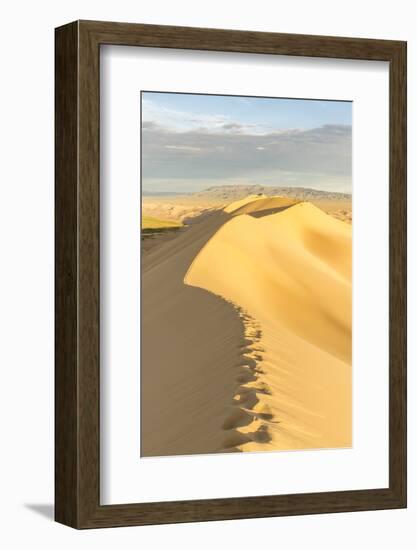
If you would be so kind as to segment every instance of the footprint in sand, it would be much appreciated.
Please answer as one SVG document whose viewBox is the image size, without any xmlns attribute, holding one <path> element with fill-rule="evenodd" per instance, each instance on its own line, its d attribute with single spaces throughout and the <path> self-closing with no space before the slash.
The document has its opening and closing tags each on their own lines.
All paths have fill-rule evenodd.
<svg viewBox="0 0 417 550">
<path fill-rule="evenodd" d="M 260 402 L 255 390 L 249 390 L 251 391 L 241 392 L 235 395 L 233 399 L 233 404 L 243 407 L 247 409 L 253 409 L 258 402 Z"/>
<path fill-rule="evenodd" d="M 223 425 L 223 430 L 228 430 L 245 426 L 253 421 L 253 417 L 250 413 L 243 409 L 238 409 L 233 412 L 226 420 Z"/>
<path fill-rule="evenodd" d="M 264 349 L 260 344 L 262 332 L 258 324 L 249 314 L 241 309 L 237 308 L 244 325 L 244 337 L 241 349 L 242 359 L 237 366 L 240 371 L 236 379 L 238 386 L 232 400 L 233 409 L 224 422 L 223 429 L 228 432 L 223 445 L 223 450 L 234 451 L 242 451 L 239 447 L 250 442 L 261 444 L 268 443 L 271 439 L 268 429 L 268 424 L 274 422 L 274 417 L 268 405 L 262 402 L 262 395 L 271 395 L 271 390 L 261 378 L 265 371 L 261 366 L 263 357 Z M 254 431 L 242 432 L 241 428 L 252 426 L 258 426 Z"/>
</svg>

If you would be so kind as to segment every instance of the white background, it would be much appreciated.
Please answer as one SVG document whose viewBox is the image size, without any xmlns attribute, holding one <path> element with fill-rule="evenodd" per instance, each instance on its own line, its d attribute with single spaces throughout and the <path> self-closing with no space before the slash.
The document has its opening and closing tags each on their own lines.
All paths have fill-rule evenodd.
<svg viewBox="0 0 417 550">
<path fill-rule="evenodd" d="M 103 504 L 236 497 L 323 491 L 381 488 L 388 487 L 388 104 L 388 63 L 341 60 L 328 60 L 206 52 L 187 52 L 108 46 L 101 51 L 101 249 L 101 415 L 101 498 Z M 236 94 L 339 99 L 353 101 L 353 432 L 353 448 L 286 452 L 274 452 L 177 457 L 139 458 L 140 448 L 140 347 L 137 342 L 140 331 L 140 256 L 139 140 L 140 89 Z M 369 223 L 369 204 L 373 206 L 373 224 Z M 262 475 L 247 474 L 262 471 Z"/>
<path fill-rule="evenodd" d="M 417 147 L 417 20 L 412 1 L 351 1 L 347 3 L 321 0 L 285 2 L 259 0 L 255 3 L 215 0 L 205 3 L 177 0 L 173 2 L 154 0 L 150 2 L 75 0 L 68 2 L 16 2 L 2 3 L 0 115 L 1 152 L 0 173 L 1 196 L 0 207 L 1 262 L 0 279 L 0 362 L 4 376 L 0 387 L 1 427 L 2 441 L 0 458 L 1 518 L 0 543 L 7 549 L 31 547 L 52 549 L 103 548 L 212 548 L 214 544 L 250 549 L 265 543 L 290 549 L 316 549 L 387 548 L 415 549 L 417 537 L 417 379 L 415 371 L 417 360 L 416 334 L 417 326 L 417 194 L 415 186 L 417 162 L 415 154 Z M 400 39 L 409 40 L 409 252 L 409 334 L 409 509 L 405 510 L 240 521 L 77 532 L 53 523 L 50 518 L 53 498 L 53 70 L 53 27 L 77 18 L 233 28 L 273 31 Z"/>
</svg>

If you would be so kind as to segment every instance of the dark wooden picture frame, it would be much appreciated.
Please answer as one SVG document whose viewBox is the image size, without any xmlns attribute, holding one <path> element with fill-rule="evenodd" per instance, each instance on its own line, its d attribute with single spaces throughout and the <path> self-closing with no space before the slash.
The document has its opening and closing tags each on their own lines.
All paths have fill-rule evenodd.
<svg viewBox="0 0 417 550">
<path fill-rule="evenodd" d="M 152 524 L 400 508 L 406 507 L 406 42 L 269 33 L 87 21 L 77 21 L 56 29 L 56 166 L 56 281 L 55 462 L 55 521 L 77 528 L 92 528 Z M 99 456 L 100 435 L 99 278 L 99 206 L 100 194 L 99 171 L 99 66 L 100 46 L 105 44 L 331 58 L 389 61 L 390 96 L 389 101 L 389 179 L 390 229 L 389 262 L 389 488 L 318 493 L 116 505 L 100 505 L 100 467 Z"/>
</svg>

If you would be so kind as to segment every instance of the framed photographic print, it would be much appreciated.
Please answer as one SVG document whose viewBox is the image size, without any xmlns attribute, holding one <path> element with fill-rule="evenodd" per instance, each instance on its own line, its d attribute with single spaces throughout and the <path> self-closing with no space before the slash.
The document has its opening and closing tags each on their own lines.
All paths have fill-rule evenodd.
<svg viewBox="0 0 417 550">
<path fill-rule="evenodd" d="M 85 21 L 76 21 L 56 30 L 56 520 L 75 529 L 398 508 L 406 507 L 406 43 L 393 41 Z"/>
</svg>

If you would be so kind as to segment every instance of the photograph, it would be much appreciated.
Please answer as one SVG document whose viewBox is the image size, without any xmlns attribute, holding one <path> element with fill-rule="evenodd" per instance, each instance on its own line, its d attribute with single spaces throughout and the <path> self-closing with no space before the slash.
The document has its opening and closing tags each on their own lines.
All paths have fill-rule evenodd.
<svg viewBox="0 0 417 550">
<path fill-rule="evenodd" d="M 141 458 L 222 453 L 352 448 L 352 222 L 352 102 L 331 99 L 261 97 L 152 91 L 140 92 L 140 172 L 141 220 L 140 313 L 141 317 L 140 406 L 140 454 Z"/>
</svg>

